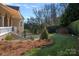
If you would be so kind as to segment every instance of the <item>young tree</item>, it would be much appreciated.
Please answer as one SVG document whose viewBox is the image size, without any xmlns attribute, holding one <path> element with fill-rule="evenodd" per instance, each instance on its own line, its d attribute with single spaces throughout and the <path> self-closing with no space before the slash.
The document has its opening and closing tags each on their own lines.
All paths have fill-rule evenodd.
<svg viewBox="0 0 79 59">
<path fill-rule="evenodd" d="M 40 36 L 40 39 L 48 39 L 48 32 L 45 26 L 44 29 Z"/>
<path fill-rule="evenodd" d="M 56 13 L 56 8 L 55 4 L 51 4 L 50 6 L 51 12 L 51 18 L 52 22 L 51 20 L 52 24 L 54 24 L 52 23 L 56 24 L 56 16 L 57 18 Z"/>
</svg>

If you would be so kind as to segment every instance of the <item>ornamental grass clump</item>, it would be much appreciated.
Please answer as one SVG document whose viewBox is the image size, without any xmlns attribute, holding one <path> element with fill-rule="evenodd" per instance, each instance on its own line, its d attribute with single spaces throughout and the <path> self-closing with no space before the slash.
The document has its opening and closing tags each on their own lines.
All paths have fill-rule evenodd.
<svg viewBox="0 0 79 59">
<path fill-rule="evenodd" d="M 14 38 L 10 35 L 6 35 L 5 40 L 9 41 L 13 39 Z"/>
</svg>

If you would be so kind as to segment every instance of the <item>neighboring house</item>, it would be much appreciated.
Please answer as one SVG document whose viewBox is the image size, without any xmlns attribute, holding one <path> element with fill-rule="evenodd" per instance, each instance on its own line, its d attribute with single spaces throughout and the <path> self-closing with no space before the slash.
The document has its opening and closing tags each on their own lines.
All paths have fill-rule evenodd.
<svg viewBox="0 0 79 59">
<path fill-rule="evenodd" d="M 19 10 L 19 7 L 15 6 L 8 6 L 0 3 L 0 35 L 4 35 L 3 34 L 11 32 L 16 34 L 21 35 L 23 33 L 24 29 L 24 19 Z"/>
</svg>

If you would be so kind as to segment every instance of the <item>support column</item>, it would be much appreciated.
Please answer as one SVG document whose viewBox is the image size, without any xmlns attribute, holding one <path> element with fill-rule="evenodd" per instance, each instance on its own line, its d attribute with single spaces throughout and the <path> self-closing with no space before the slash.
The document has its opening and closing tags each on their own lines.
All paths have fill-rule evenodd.
<svg viewBox="0 0 79 59">
<path fill-rule="evenodd" d="M 10 15 L 10 26 L 12 26 L 12 20 Z"/>
<path fill-rule="evenodd" d="M 4 16 L 2 16 L 2 27 L 4 27 Z"/>
<path fill-rule="evenodd" d="M 10 26 L 9 17 L 8 19 L 8 28 Z"/>
<path fill-rule="evenodd" d="M 12 25 L 12 18 L 11 20 L 11 27 Z"/>
</svg>

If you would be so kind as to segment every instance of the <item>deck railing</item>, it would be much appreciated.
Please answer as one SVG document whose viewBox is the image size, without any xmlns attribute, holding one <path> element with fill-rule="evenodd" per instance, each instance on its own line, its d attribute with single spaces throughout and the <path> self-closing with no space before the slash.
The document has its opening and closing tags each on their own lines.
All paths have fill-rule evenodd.
<svg viewBox="0 0 79 59">
<path fill-rule="evenodd" d="M 0 36 L 6 34 L 10 32 L 12 32 L 12 27 L 0 27 Z"/>
</svg>

